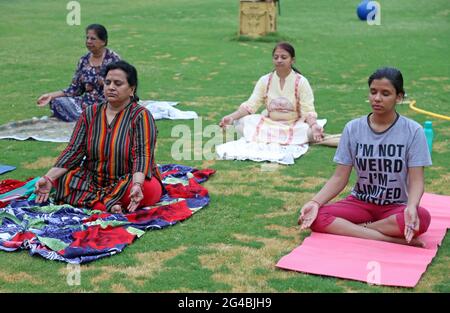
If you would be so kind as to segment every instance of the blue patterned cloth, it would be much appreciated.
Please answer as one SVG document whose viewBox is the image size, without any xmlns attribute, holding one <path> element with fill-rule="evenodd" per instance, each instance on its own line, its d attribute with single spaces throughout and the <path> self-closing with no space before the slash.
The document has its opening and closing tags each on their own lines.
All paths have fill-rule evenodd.
<svg viewBox="0 0 450 313">
<path fill-rule="evenodd" d="M 186 219 L 209 203 L 210 199 L 207 190 L 199 184 L 208 179 L 215 171 L 210 169 L 201 170 L 176 164 L 160 165 L 163 185 L 168 189 L 168 193 L 164 195 L 156 205 L 125 214 L 115 214 L 83 208 L 77 208 L 67 205 L 52 205 L 48 203 L 38 206 L 31 197 L 16 198 L 4 208 L 0 208 L 0 250 L 9 252 L 22 249 L 29 250 L 31 255 L 38 255 L 50 260 L 57 260 L 72 263 L 86 263 L 121 252 L 127 246 L 137 238 L 143 235 L 146 230 L 161 229 L 175 224 Z M 19 193 L 25 196 L 30 188 L 24 186 L 10 192 L 15 195 Z M 33 184 L 37 178 L 28 185 Z"/>
</svg>

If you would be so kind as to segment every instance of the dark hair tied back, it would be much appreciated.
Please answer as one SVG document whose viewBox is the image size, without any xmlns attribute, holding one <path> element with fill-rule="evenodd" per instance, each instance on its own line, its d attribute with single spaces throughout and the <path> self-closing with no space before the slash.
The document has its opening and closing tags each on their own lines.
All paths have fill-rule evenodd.
<svg viewBox="0 0 450 313">
<path fill-rule="evenodd" d="M 132 101 L 136 101 L 135 102 L 139 101 L 139 97 L 137 96 L 138 82 L 138 77 L 136 68 L 134 66 L 123 60 L 119 60 L 121 61 L 114 62 L 107 65 L 104 72 L 104 77 L 107 77 L 106 76 L 110 70 L 120 69 L 121 70 L 126 74 L 128 83 L 131 87 L 135 87 L 133 96 Z"/>
<path fill-rule="evenodd" d="M 286 42 L 279 42 L 274 48 L 272 52 L 272 57 L 277 49 L 279 48 L 284 50 L 288 52 L 291 57 L 291 58 L 295 58 L 295 50 L 293 46 L 290 43 Z M 292 69 L 296 72 L 300 74 L 302 73 L 298 70 L 298 69 L 293 66 L 292 65 Z"/>
<path fill-rule="evenodd" d="M 394 87 L 396 91 L 397 94 L 401 94 L 405 95 L 405 91 L 403 85 L 403 78 L 402 73 L 398 69 L 391 67 L 385 67 L 377 69 L 369 78 L 368 81 L 369 88 L 374 79 L 381 79 L 385 78 L 389 80 Z"/>
<path fill-rule="evenodd" d="M 108 34 L 106 29 L 103 25 L 97 24 L 89 24 L 86 29 L 86 33 L 90 30 L 96 31 L 95 32 L 99 39 L 105 42 L 105 46 L 107 46 L 108 42 Z"/>
</svg>

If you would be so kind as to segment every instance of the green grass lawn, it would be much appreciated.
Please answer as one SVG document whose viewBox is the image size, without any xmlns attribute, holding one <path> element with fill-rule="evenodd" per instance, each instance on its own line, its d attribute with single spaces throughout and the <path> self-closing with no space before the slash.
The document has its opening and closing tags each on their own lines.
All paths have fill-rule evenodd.
<svg viewBox="0 0 450 313">
<path fill-rule="evenodd" d="M 330 133 L 341 132 L 346 122 L 369 112 L 370 108 L 367 102 L 367 78 L 376 68 L 386 65 L 398 67 L 403 72 L 407 94 L 423 109 L 449 116 L 450 72 L 449 56 L 450 6 L 448 0 L 423 1 L 419 0 L 382 1 L 381 26 L 370 26 L 356 18 L 356 7 L 359 1 L 283 0 L 277 33 L 263 40 L 238 40 L 238 0 L 135 0 L 128 2 L 115 0 L 81 1 L 81 26 L 67 26 L 67 2 L 54 0 L 0 0 L 0 124 L 49 114 L 48 108 L 38 108 L 35 104 L 39 94 L 67 87 L 79 58 L 84 52 L 84 28 L 91 23 L 102 23 L 109 30 L 109 47 L 138 68 L 139 76 L 139 96 L 143 99 L 180 101 L 179 109 L 198 111 L 204 126 L 217 123 L 222 116 L 232 111 L 249 96 L 258 78 L 271 70 L 271 52 L 277 39 L 289 40 L 297 49 L 297 66 L 309 80 L 314 91 L 316 108 L 320 117 L 329 119 L 325 130 Z M 211 204 L 186 221 L 168 229 L 149 232 L 118 255 L 81 266 L 81 285 L 67 285 L 67 264 L 29 256 L 28 252 L 0 253 L 0 292 L 195 292 L 450 292 L 449 268 L 450 240 L 448 236 L 416 288 L 412 289 L 370 286 L 365 283 L 280 270 L 274 267 L 277 261 L 301 243 L 310 232 L 300 232 L 296 223 L 300 206 L 319 190 L 334 169 L 332 159 L 336 149 L 314 146 L 292 166 L 279 166 L 272 172 L 263 171 L 260 163 L 248 162 L 205 160 L 183 160 L 175 162 L 200 168 L 211 167 L 218 171 L 205 185 L 210 190 Z M 63 148 L 64 144 L 0 140 L 0 163 L 18 166 L 16 170 L 0 177 L 19 179 L 43 175 Z M 421 123 L 432 119 L 435 132 L 433 166 L 426 169 L 426 191 L 450 195 L 449 152 L 450 127 L 448 121 L 435 119 L 413 112 L 405 105 L 398 107 L 400 113 Z M 193 128 L 193 121 L 157 121 L 159 132 L 156 156 L 159 163 L 172 163 L 171 146 L 178 139 L 170 137 L 172 128 L 181 123 Z"/>
</svg>

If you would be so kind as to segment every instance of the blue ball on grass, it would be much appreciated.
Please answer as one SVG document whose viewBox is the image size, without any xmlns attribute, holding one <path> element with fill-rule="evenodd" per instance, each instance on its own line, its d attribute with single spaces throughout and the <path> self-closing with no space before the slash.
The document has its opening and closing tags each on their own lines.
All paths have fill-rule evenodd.
<svg viewBox="0 0 450 313">
<path fill-rule="evenodd" d="M 373 1 L 365 0 L 364 0 L 358 5 L 357 10 L 357 14 L 360 20 L 366 21 L 369 13 L 375 11 L 372 19 L 374 19 L 377 12 L 377 7 L 369 3 Z"/>
</svg>

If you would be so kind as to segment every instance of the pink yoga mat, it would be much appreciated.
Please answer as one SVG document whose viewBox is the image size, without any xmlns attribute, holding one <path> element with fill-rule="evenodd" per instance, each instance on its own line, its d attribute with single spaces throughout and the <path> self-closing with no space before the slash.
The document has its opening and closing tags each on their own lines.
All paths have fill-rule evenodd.
<svg viewBox="0 0 450 313">
<path fill-rule="evenodd" d="M 414 287 L 436 254 L 437 250 L 443 239 L 450 224 L 450 197 L 425 193 L 420 205 L 428 209 L 431 215 L 431 221 L 428 231 L 420 237 L 426 244 L 426 248 L 420 248 L 397 244 L 314 232 L 302 242 L 302 244 L 287 255 L 280 259 L 276 266 L 280 268 L 314 274 L 331 276 L 362 281 L 370 284 L 409 287 Z"/>
</svg>

